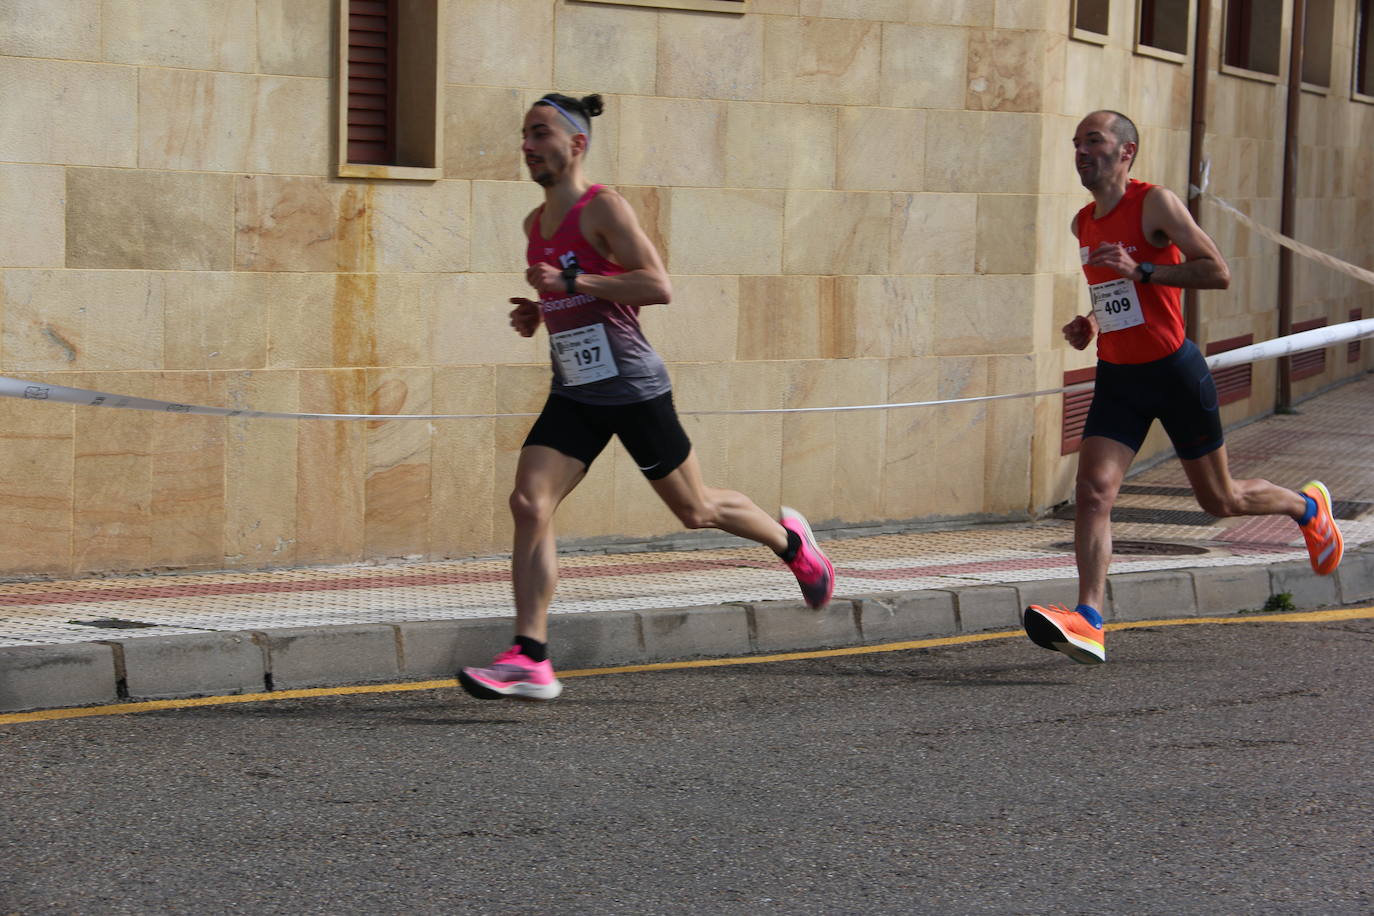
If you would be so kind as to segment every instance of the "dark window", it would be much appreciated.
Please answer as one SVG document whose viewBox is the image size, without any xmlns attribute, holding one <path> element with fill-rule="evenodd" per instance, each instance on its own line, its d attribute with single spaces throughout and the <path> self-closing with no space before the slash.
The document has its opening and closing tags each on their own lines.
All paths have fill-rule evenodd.
<svg viewBox="0 0 1374 916">
<path fill-rule="evenodd" d="M 1274 75 L 1279 74 L 1281 36 L 1283 32 L 1283 0 L 1228 0 L 1226 5 L 1224 61 L 1228 66 Z"/>
<path fill-rule="evenodd" d="M 1347 362 L 1359 362 L 1361 355 L 1361 340 L 1351 340 L 1347 346 Z M 1361 321 L 1363 317 L 1363 310 L 1358 308 L 1352 310 L 1349 314 L 1349 321 Z"/>
<path fill-rule="evenodd" d="M 1106 36 L 1109 32 L 1109 0 L 1076 0 L 1074 7 L 1074 18 L 1073 23 L 1074 29 Z"/>
<path fill-rule="evenodd" d="M 1354 88 L 1355 92 L 1365 96 L 1374 96 L 1374 62 L 1370 61 L 1371 51 L 1374 46 L 1374 0 L 1358 0 L 1355 45 L 1355 59 Z"/>
<path fill-rule="evenodd" d="M 1179 54 L 1187 54 L 1191 0 L 1139 0 L 1139 44 Z"/>
<path fill-rule="evenodd" d="M 1330 81 L 1334 17 L 1334 0 L 1307 0 L 1305 11 L 1302 78 L 1303 82 L 1329 89 Z"/>
</svg>

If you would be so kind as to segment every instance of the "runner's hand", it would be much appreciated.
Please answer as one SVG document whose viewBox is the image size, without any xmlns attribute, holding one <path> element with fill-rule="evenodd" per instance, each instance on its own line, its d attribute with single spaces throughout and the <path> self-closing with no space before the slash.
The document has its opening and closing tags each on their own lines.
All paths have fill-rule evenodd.
<svg viewBox="0 0 1374 916">
<path fill-rule="evenodd" d="M 1103 242 L 1089 256 L 1086 265 L 1107 268 L 1115 272 L 1121 277 L 1134 280 L 1139 263 L 1129 256 L 1123 245 Z"/>
<path fill-rule="evenodd" d="M 539 262 L 526 269 L 526 280 L 537 292 L 544 293 L 566 294 L 567 287 L 558 268 L 545 262 Z"/>
<path fill-rule="evenodd" d="M 510 311 L 510 325 L 523 337 L 531 337 L 538 328 L 541 322 L 541 312 L 538 303 L 522 297 L 516 297 L 509 300 L 516 307 Z"/>
<path fill-rule="evenodd" d="M 1096 334 L 1097 328 L 1095 319 L 1091 316 L 1079 315 L 1063 327 L 1062 331 L 1065 338 L 1075 349 L 1082 350 L 1086 348 Z"/>
</svg>

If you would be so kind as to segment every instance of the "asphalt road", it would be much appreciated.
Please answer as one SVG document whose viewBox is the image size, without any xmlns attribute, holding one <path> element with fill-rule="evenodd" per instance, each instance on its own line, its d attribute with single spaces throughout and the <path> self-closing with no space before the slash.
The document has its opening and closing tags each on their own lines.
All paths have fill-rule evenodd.
<svg viewBox="0 0 1374 916">
<path fill-rule="evenodd" d="M 1087 669 L 1016 638 L 928 650 L 753 665 L 568 679 L 563 699 L 548 704 L 480 703 L 454 689 L 260 703 L 0 726 L 0 913 L 508 914 L 849 913 L 1374 913 L 1374 620 L 1341 622 L 1185 626 L 1111 633 L 1109 665 Z"/>
</svg>

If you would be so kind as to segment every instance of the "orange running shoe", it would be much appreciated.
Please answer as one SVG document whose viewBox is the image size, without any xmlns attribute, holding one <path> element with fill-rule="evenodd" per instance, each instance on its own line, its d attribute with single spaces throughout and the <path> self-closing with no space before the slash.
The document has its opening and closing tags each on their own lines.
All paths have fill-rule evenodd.
<svg viewBox="0 0 1374 916">
<path fill-rule="evenodd" d="M 1330 494 L 1325 485 L 1316 479 L 1304 485 L 1299 491 L 1316 502 L 1316 514 L 1305 524 L 1300 526 L 1308 549 L 1312 568 L 1318 575 L 1329 575 L 1337 570 L 1343 556 L 1343 539 L 1332 514 Z"/>
<path fill-rule="evenodd" d="M 1028 637 L 1036 644 L 1044 648 L 1062 652 L 1080 664 L 1099 664 L 1105 662 L 1105 636 L 1100 617 L 1095 610 L 1089 608 L 1095 621 L 1080 610 L 1070 610 L 1062 606 L 1054 605 L 1047 607 L 1032 605 L 1023 611 L 1023 625 Z"/>
</svg>

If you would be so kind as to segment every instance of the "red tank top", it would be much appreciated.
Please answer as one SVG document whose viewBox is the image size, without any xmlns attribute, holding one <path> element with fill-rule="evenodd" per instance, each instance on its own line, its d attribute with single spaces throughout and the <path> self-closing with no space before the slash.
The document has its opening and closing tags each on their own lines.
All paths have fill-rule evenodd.
<svg viewBox="0 0 1374 916">
<path fill-rule="evenodd" d="M 1181 308 L 1181 290 L 1176 287 L 1139 283 L 1118 276 L 1114 270 L 1084 264 L 1083 269 L 1088 283 L 1099 328 L 1098 355 L 1104 361 L 1121 364 L 1145 363 L 1171 355 L 1184 343 L 1185 331 Z M 1146 196 L 1155 185 L 1131 179 L 1123 197 L 1109 213 L 1100 218 L 1094 218 L 1095 203 L 1091 203 L 1078 212 L 1076 223 L 1081 257 L 1085 262 L 1090 252 L 1103 243 L 1121 244 L 1135 261 L 1166 265 L 1182 263 L 1182 252 L 1172 243 L 1158 248 L 1149 242 L 1142 228 L 1143 207 Z"/>
</svg>

